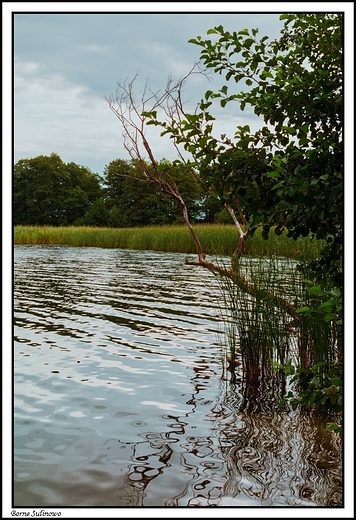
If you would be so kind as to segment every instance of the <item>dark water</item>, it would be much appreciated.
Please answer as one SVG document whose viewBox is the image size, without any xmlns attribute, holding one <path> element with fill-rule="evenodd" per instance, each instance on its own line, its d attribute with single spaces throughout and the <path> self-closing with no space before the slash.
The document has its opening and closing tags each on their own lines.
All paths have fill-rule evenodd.
<svg viewBox="0 0 356 520">
<path fill-rule="evenodd" d="M 50 246 L 16 246 L 14 256 L 15 322 L 14 373 L 14 507 L 140 506 L 342 506 L 342 459 L 340 441 L 334 434 L 325 432 L 325 424 L 319 420 L 273 411 L 243 411 L 239 384 L 232 385 L 223 370 L 223 324 L 219 314 L 219 291 L 214 276 L 200 268 L 184 265 L 184 255 L 163 253 Z"/>
</svg>

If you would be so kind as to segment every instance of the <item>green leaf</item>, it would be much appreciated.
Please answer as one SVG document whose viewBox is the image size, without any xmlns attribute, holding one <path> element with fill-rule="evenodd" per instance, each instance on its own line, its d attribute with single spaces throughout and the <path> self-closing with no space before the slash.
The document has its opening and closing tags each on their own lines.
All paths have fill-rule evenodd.
<svg viewBox="0 0 356 520">
<path fill-rule="evenodd" d="M 293 20 L 294 16 L 295 15 L 286 14 L 282 14 L 282 16 L 281 14 L 279 18 L 282 22 L 282 20 L 287 20 L 289 22 Z"/>
<path fill-rule="evenodd" d="M 310 140 L 309 139 L 305 137 L 301 137 L 300 139 L 299 137 L 299 145 L 302 146 L 306 145 L 308 144 Z"/>
<path fill-rule="evenodd" d="M 282 127 L 282 129 L 286 131 L 287 134 L 290 134 L 295 135 L 296 133 L 296 129 L 292 127 Z"/>
<path fill-rule="evenodd" d="M 250 38 L 248 39 L 246 39 L 244 43 L 244 47 L 248 49 L 249 49 L 254 42 L 254 40 Z"/>
<path fill-rule="evenodd" d="M 274 77 L 272 73 L 269 71 L 262 71 L 261 76 L 260 74 L 261 79 L 272 78 Z"/>
<path fill-rule="evenodd" d="M 331 314 L 327 314 L 324 318 L 325 322 L 329 322 L 333 320 L 334 320 L 335 316 Z"/>
<path fill-rule="evenodd" d="M 276 178 L 280 177 L 280 173 L 276 171 L 271 171 L 273 172 L 269 172 L 267 175 L 267 177 L 272 178 Z"/>
<path fill-rule="evenodd" d="M 144 117 L 150 117 L 157 118 L 157 111 L 155 111 L 149 112 L 145 111 L 141 113 L 141 116 Z"/>
<path fill-rule="evenodd" d="M 328 423 L 326 429 L 326 431 L 333 431 L 337 433 L 341 433 L 341 427 L 335 423 Z"/>
<path fill-rule="evenodd" d="M 296 310 L 297 313 L 305 313 L 310 312 L 310 308 L 306 306 L 305 307 L 301 307 Z"/>
<path fill-rule="evenodd" d="M 319 284 L 318 286 L 314 286 L 309 288 L 308 291 L 309 294 L 318 295 L 323 295 L 324 293 L 324 292 Z"/>
<path fill-rule="evenodd" d="M 323 302 L 320 306 L 324 311 L 328 312 L 328 311 L 330 312 L 333 307 L 333 301 L 332 303 L 329 299 L 327 302 Z"/>
<path fill-rule="evenodd" d="M 284 186 L 284 181 L 282 181 L 276 184 L 271 188 L 272 190 L 276 190 Z"/>
</svg>

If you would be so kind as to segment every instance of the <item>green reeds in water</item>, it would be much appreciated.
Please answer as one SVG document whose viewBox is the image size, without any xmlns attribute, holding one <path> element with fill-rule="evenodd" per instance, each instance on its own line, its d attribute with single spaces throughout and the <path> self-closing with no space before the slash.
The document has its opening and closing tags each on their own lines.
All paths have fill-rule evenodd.
<svg viewBox="0 0 356 520">
<path fill-rule="evenodd" d="M 276 295 L 280 298 L 286 297 L 286 293 L 294 294 L 292 283 L 297 281 L 289 275 L 295 264 L 284 259 L 252 257 L 241 257 L 235 266 L 239 271 L 239 278 L 248 284 L 246 293 L 246 287 L 228 278 L 221 278 L 221 285 L 225 308 L 228 314 L 227 325 L 229 338 L 234 340 L 234 344 L 230 344 L 232 360 L 237 354 L 241 357 L 243 376 L 250 381 L 273 375 L 272 367 L 275 362 L 284 364 L 288 358 L 291 343 L 288 339 L 290 326 L 293 318 L 276 304 Z"/>
<path fill-rule="evenodd" d="M 310 295 L 304 279 L 305 273 L 301 272 L 296 261 L 286 258 L 268 257 L 251 257 L 243 256 L 233 263 L 236 274 L 234 281 L 227 277 L 221 277 L 221 289 L 224 305 L 222 309 L 226 325 L 229 365 L 229 369 L 233 373 L 235 359 L 240 359 L 243 379 L 247 381 L 267 380 L 283 380 L 282 371 L 278 372 L 275 367 L 293 363 L 296 367 L 308 368 L 319 362 L 331 362 L 337 358 L 337 342 L 333 323 L 325 321 L 325 316 L 320 310 L 320 300 Z M 304 305 L 309 305 L 314 312 L 307 314 L 297 312 Z"/>
</svg>

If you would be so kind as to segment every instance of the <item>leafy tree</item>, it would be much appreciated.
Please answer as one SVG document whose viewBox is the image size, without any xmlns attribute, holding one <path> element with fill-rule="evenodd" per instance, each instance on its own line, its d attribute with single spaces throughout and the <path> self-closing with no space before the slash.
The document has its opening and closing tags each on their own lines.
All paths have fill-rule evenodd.
<svg viewBox="0 0 356 520">
<path fill-rule="evenodd" d="M 209 30 L 208 34 L 214 35 L 215 41 L 198 36 L 189 42 L 201 46 L 201 62 L 209 69 L 224 76 L 227 82 L 218 92 L 207 91 L 194 114 L 185 112 L 181 104 L 182 83 L 172 86 L 163 112 L 169 116 L 162 120 L 157 109 L 158 96 L 154 110 L 141 113 L 151 125 L 161 127 L 163 133 L 192 156 L 194 165 L 204 186 L 221 200 L 238 228 L 240 237 L 236 253 L 242 255 L 246 239 L 259 226 L 263 226 L 263 236 L 267 238 L 272 225 L 278 235 L 286 228 L 289 237 L 312 236 L 327 243 L 319 258 L 303 268 L 315 285 L 322 287 L 324 296 L 336 290 L 340 296 L 333 319 L 340 325 L 342 316 L 343 168 L 342 14 L 288 14 L 280 16 L 285 22 L 279 39 L 269 42 L 266 36 L 259 38 L 257 29 L 229 33 L 221 26 Z M 252 133 L 249 126 L 238 126 L 232 139 L 224 134 L 218 137 L 213 134 L 213 110 L 216 99 L 222 108 L 235 101 L 243 111 L 248 104 L 261 119 L 261 129 Z M 219 272 L 217 266 L 206 264 L 205 258 L 198 249 L 199 263 Z M 332 304 L 329 299 L 322 302 L 322 306 Z M 224 275 L 233 276 L 233 271 L 225 271 Z M 339 345 L 343 344 L 340 330 Z M 229 80 L 233 84 L 232 91 L 228 85 Z"/>
<path fill-rule="evenodd" d="M 22 159 L 14 165 L 14 224 L 37 225 L 66 225 L 73 224 L 76 219 L 84 215 L 91 205 L 102 193 L 99 177 L 86 168 L 73 163 L 65 164 L 58 154 L 53 153 L 49 156 L 39 156 L 29 159 Z"/>
<path fill-rule="evenodd" d="M 198 263 L 210 268 L 209 264 L 205 261 L 206 256 L 196 232 L 191 222 L 187 204 L 180 192 L 177 183 L 171 174 L 176 164 L 182 165 L 186 164 L 184 158 L 180 152 L 175 139 L 171 141 L 176 149 L 181 161 L 177 161 L 169 168 L 160 166 L 146 137 L 145 132 L 146 123 L 157 116 L 157 108 L 163 109 L 168 116 L 170 121 L 174 121 L 177 115 L 178 121 L 184 113 L 181 101 L 181 93 L 185 77 L 174 86 L 170 79 L 163 94 L 153 94 L 146 84 L 140 102 L 137 104 L 134 89 L 135 77 L 131 82 L 118 83 L 118 87 L 115 94 L 106 98 L 109 106 L 122 125 L 124 140 L 124 146 L 136 167 L 141 173 L 142 177 L 148 185 L 153 184 L 160 189 L 161 193 L 171 198 L 180 208 L 183 220 L 189 231 L 197 247 Z M 189 163 L 191 174 L 197 176 L 194 171 Z M 148 154 L 148 160 L 143 154 L 143 149 Z M 215 271 L 215 266 L 211 265 L 211 269 Z M 162 132 L 162 135 L 169 132 Z"/>
<path fill-rule="evenodd" d="M 117 159 L 112 161 L 107 165 L 105 167 L 103 173 L 103 184 L 105 192 L 105 200 L 108 208 L 111 209 L 114 205 L 118 205 L 118 201 L 122 199 L 125 188 L 124 187 L 125 179 L 134 175 L 135 170 L 133 166 L 128 160 Z"/>
<path fill-rule="evenodd" d="M 169 224 L 174 222 L 181 221 L 181 211 L 179 206 L 173 198 L 165 196 L 155 182 L 147 182 L 138 164 L 133 159 L 131 162 L 118 159 L 105 166 L 103 180 L 105 187 L 105 198 L 108 209 L 116 207 L 115 218 L 117 225 L 124 226 L 139 226 L 161 224 Z M 169 176 L 174 181 L 181 191 L 192 215 L 197 215 L 201 210 L 199 203 L 201 195 L 200 185 L 191 172 L 181 166 L 175 166 L 166 160 L 161 160 L 158 166 L 162 176 Z M 146 163 L 145 167 L 149 170 L 150 166 Z"/>
<path fill-rule="evenodd" d="M 82 225 L 88 226 L 103 227 L 108 226 L 109 212 L 107 208 L 103 197 L 99 197 L 101 198 L 96 199 L 89 209 L 84 215 L 84 216 L 79 218 L 75 221 L 75 225 L 83 226 Z"/>
<path fill-rule="evenodd" d="M 81 218 L 88 210 L 90 206 L 88 195 L 81 187 L 77 186 L 69 190 L 65 200 L 65 211 L 66 221 L 65 223 L 70 225 L 74 223 L 77 219 Z"/>
<path fill-rule="evenodd" d="M 108 220 L 108 226 L 111 227 L 124 227 L 121 213 L 117 206 L 113 205 L 109 211 Z"/>
<path fill-rule="evenodd" d="M 71 179 L 71 189 L 66 200 L 66 216 L 67 224 L 73 224 L 77 218 L 81 218 L 85 213 L 95 201 L 103 195 L 102 180 L 100 176 L 85 167 L 70 161 L 66 166 Z"/>
<path fill-rule="evenodd" d="M 107 207 L 111 210 L 116 206 L 116 210 L 112 213 L 111 217 L 116 214 L 116 221 L 122 227 L 146 225 L 150 224 L 158 218 L 160 199 L 156 186 L 148 185 L 144 182 L 140 173 L 132 162 L 126 161 L 118 158 L 105 167 L 103 176 L 103 180 L 105 188 L 105 199 Z"/>
<path fill-rule="evenodd" d="M 209 89 L 193 114 L 186 112 L 182 103 L 183 84 L 196 70 L 192 69 L 186 77 L 176 83 L 170 79 L 165 90 L 154 95 L 146 85 L 140 104 L 136 103 L 133 88 L 135 79 L 129 83 L 118 83 L 117 95 L 108 99 L 109 106 L 119 119 L 124 129 L 125 146 L 130 155 L 142 164 L 141 143 L 146 151 L 154 174 L 143 170 L 148 182 L 154 181 L 165 191 L 178 201 L 184 214 L 188 211 L 184 199 L 174 185 L 161 177 L 157 162 L 145 136 L 145 126 L 150 124 L 160 127 L 162 136 L 167 135 L 176 148 L 180 162 L 195 168 L 206 194 L 215 193 L 224 204 L 240 232 L 240 242 L 236 253 L 241 254 L 248 235 L 259 225 L 263 225 L 265 238 L 272 225 L 277 225 L 275 233 L 281 233 L 285 227 L 293 238 L 312 233 L 317 238 L 326 239 L 328 244 L 319 260 L 310 266 L 321 283 L 335 284 L 342 287 L 342 184 L 343 162 L 342 126 L 343 122 L 342 69 L 342 14 L 313 13 L 309 14 L 286 14 L 279 17 L 285 22 L 279 39 L 271 41 L 266 36 L 259 38 L 257 29 L 229 33 L 221 26 L 209 30 L 215 41 L 199 36 L 189 42 L 201 47 L 201 62 L 209 69 L 231 81 L 235 87 L 232 92 L 226 84 L 217 93 Z M 251 132 L 249 126 L 238 126 L 233 139 L 225 135 L 213 136 L 212 104 L 217 99 L 223 108 L 235 100 L 243 111 L 248 104 L 263 123 L 259 131 Z M 200 245 L 196 240 L 200 263 L 206 261 Z M 185 160 L 181 147 L 192 156 L 193 161 Z M 243 82 L 247 88 L 236 92 L 236 84 L 240 87 Z M 185 215 L 185 221 L 193 234 L 189 220 Z"/>
<path fill-rule="evenodd" d="M 124 225 L 128 227 L 133 226 L 143 226 L 161 222 L 162 218 L 162 205 L 157 188 L 156 186 L 144 182 L 140 173 L 135 171 L 133 175 L 125 179 L 123 186 L 124 191 L 119 201 L 119 208 L 124 217 Z"/>
<path fill-rule="evenodd" d="M 201 214 L 205 208 L 202 190 L 200 182 L 192 168 L 183 164 L 173 164 L 171 161 L 163 159 L 159 164 L 160 174 L 169 182 L 175 185 L 185 202 L 190 216 L 193 221 L 199 220 Z M 182 222 L 182 218 L 181 209 L 178 203 L 168 195 L 165 200 L 166 212 L 166 223 Z M 162 201 L 162 196 L 160 196 Z"/>
<path fill-rule="evenodd" d="M 66 194 L 70 186 L 70 178 L 66 168 L 65 164 L 57 154 L 52 153 L 50 156 L 39 156 L 32 159 L 23 159 L 17 162 L 14 169 L 14 224 L 45 224 L 58 225 L 63 221 L 65 206 L 64 202 Z"/>
<path fill-rule="evenodd" d="M 266 236 L 271 225 L 277 224 L 277 234 L 286 227 L 293 239 L 313 233 L 316 238 L 327 239 L 328 243 L 319 261 L 312 266 L 319 279 L 327 279 L 340 286 L 342 281 L 342 196 L 343 153 L 342 134 L 343 117 L 342 74 L 342 14 L 286 14 L 279 17 L 285 21 L 280 40 L 269 42 L 267 37 L 257 38 L 257 29 L 229 33 L 220 26 L 207 31 L 217 37 L 215 43 L 198 37 L 190 42 L 202 47 L 201 58 L 204 64 L 236 85 L 244 82 L 249 88 L 243 92 L 231 93 L 225 84 L 217 94 L 209 90 L 200 104 L 199 118 L 208 120 L 211 101 L 216 98 L 224 108 L 230 101 L 237 101 L 242 111 L 248 105 L 253 107 L 255 114 L 263 118 L 264 126 L 253 134 L 248 127 L 238 127 L 233 143 L 224 136 L 216 141 L 207 130 L 197 143 L 193 152 L 202 172 L 207 176 L 221 196 L 238 195 L 247 211 L 250 228 L 262 223 Z M 172 125 L 171 130 L 178 131 L 186 149 L 191 149 L 188 133 Z"/>
</svg>

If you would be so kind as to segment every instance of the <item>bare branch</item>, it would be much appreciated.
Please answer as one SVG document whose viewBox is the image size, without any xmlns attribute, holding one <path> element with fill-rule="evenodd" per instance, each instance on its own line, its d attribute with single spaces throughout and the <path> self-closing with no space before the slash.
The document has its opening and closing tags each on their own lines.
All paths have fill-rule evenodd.
<svg viewBox="0 0 356 520">
<path fill-rule="evenodd" d="M 179 124 L 186 119 L 188 115 L 185 110 L 182 96 L 185 83 L 193 74 L 202 74 L 209 77 L 197 62 L 186 75 L 178 81 L 174 81 L 172 77 L 168 78 L 164 91 L 152 92 L 146 80 L 139 103 L 135 100 L 134 89 L 135 83 L 139 77 L 137 73 L 131 81 L 119 81 L 115 96 L 106 99 L 110 108 L 119 120 L 123 130 L 124 146 L 131 158 L 135 160 L 147 182 L 158 184 L 163 192 L 176 200 L 181 208 L 184 222 L 188 228 L 196 245 L 199 262 L 213 270 L 218 270 L 218 266 L 214 267 L 206 262 L 206 257 L 199 239 L 190 221 L 188 212 L 185 202 L 172 178 L 166 172 L 163 178 L 152 149 L 145 134 L 146 128 L 147 114 L 158 110 L 162 111 L 166 118 L 166 123 L 179 129 Z M 226 202 L 225 206 L 230 214 L 239 234 L 239 241 L 235 253 L 240 255 L 243 251 L 245 242 L 248 236 L 248 232 L 244 232 L 232 208 Z M 173 133 L 170 137 L 178 156 L 183 164 L 188 164 L 178 144 L 177 136 Z M 190 137 L 192 143 L 197 143 L 200 135 Z M 143 155 L 143 151 L 148 155 L 149 166 Z M 165 121 L 157 124 L 165 129 Z M 199 176 L 193 171 L 193 175 L 201 182 Z M 241 217 L 242 213 L 239 205 L 237 204 Z M 204 126 L 204 119 L 202 119 L 200 123 Z M 201 135 L 205 131 L 201 127 Z"/>
<path fill-rule="evenodd" d="M 158 167 L 158 162 L 155 158 L 154 154 L 145 134 L 145 122 L 146 118 L 143 113 L 164 107 L 166 114 L 170 117 L 175 114 L 182 118 L 183 110 L 181 99 L 181 91 L 184 81 L 194 72 L 192 71 L 175 85 L 170 78 L 164 93 L 153 93 L 148 87 L 147 81 L 144 87 L 140 103 L 136 103 L 134 95 L 134 83 L 138 76 L 136 75 L 131 82 L 124 81 L 123 83 L 118 82 L 118 87 L 115 98 L 112 96 L 106 99 L 110 108 L 119 120 L 123 129 L 124 145 L 131 158 L 135 160 L 142 173 L 148 182 L 155 183 L 167 194 L 177 201 L 182 211 L 183 219 L 196 245 L 199 260 L 205 259 L 205 255 L 198 237 L 190 221 L 188 211 L 184 200 L 176 184 L 170 175 L 166 171 L 163 177 Z M 142 146 L 148 156 L 149 163 L 148 165 L 141 152 Z"/>
<path fill-rule="evenodd" d="M 184 221 L 195 243 L 198 257 L 197 261 L 185 260 L 188 265 L 198 265 L 210 270 L 213 274 L 229 278 L 245 292 L 257 298 L 265 298 L 274 301 L 275 305 L 282 308 L 293 317 L 297 316 L 294 306 L 266 290 L 256 288 L 240 275 L 238 265 L 234 265 L 234 255 L 232 259 L 232 268 L 229 269 L 208 261 L 196 232 L 190 221 L 187 207 L 175 181 L 169 173 L 161 169 L 145 134 L 147 117 L 143 114 L 158 110 L 163 111 L 169 123 L 177 122 L 178 128 L 180 122 L 187 119 L 182 99 L 182 94 L 184 83 L 191 75 L 204 73 L 195 65 L 186 76 L 176 82 L 169 78 L 164 91 L 152 92 L 146 81 L 139 104 L 135 101 L 134 87 L 138 74 L 130 81 L 119 82 L 115 97 L 111 96 L 106 99 L 110 108 L 119 120 L 123 129 L 124 147 L 139 168 L 146 182 L 155 183 L 161 188 L 162 192 L 177 201 L 181 209 Z M 249 231 L 244 231 L 233 209 L 227 201 L 224 206 L 229 213 L 239 234 L 238 246 L 235 251 L 235 258 L 240 257 L 244 250 L 246 240 L 249 235 Z M 240 204 L 236 197 L 232 198 L 238 210 L 240 219 L 243 225 L 247 224 Z M 174 135 L 170 137 L 178 155 L 184 164 L 186 163 Z M 141 152 L 142 148 L 148 156 L 148 163 Z M 208 194 L 212 191 L 209 185 L 206 190 Z M 193 171 L 197 178 L 201 182 L 199 176 Z M 164 129 L 164 123 L 159 123 Z"/>
</svg>

